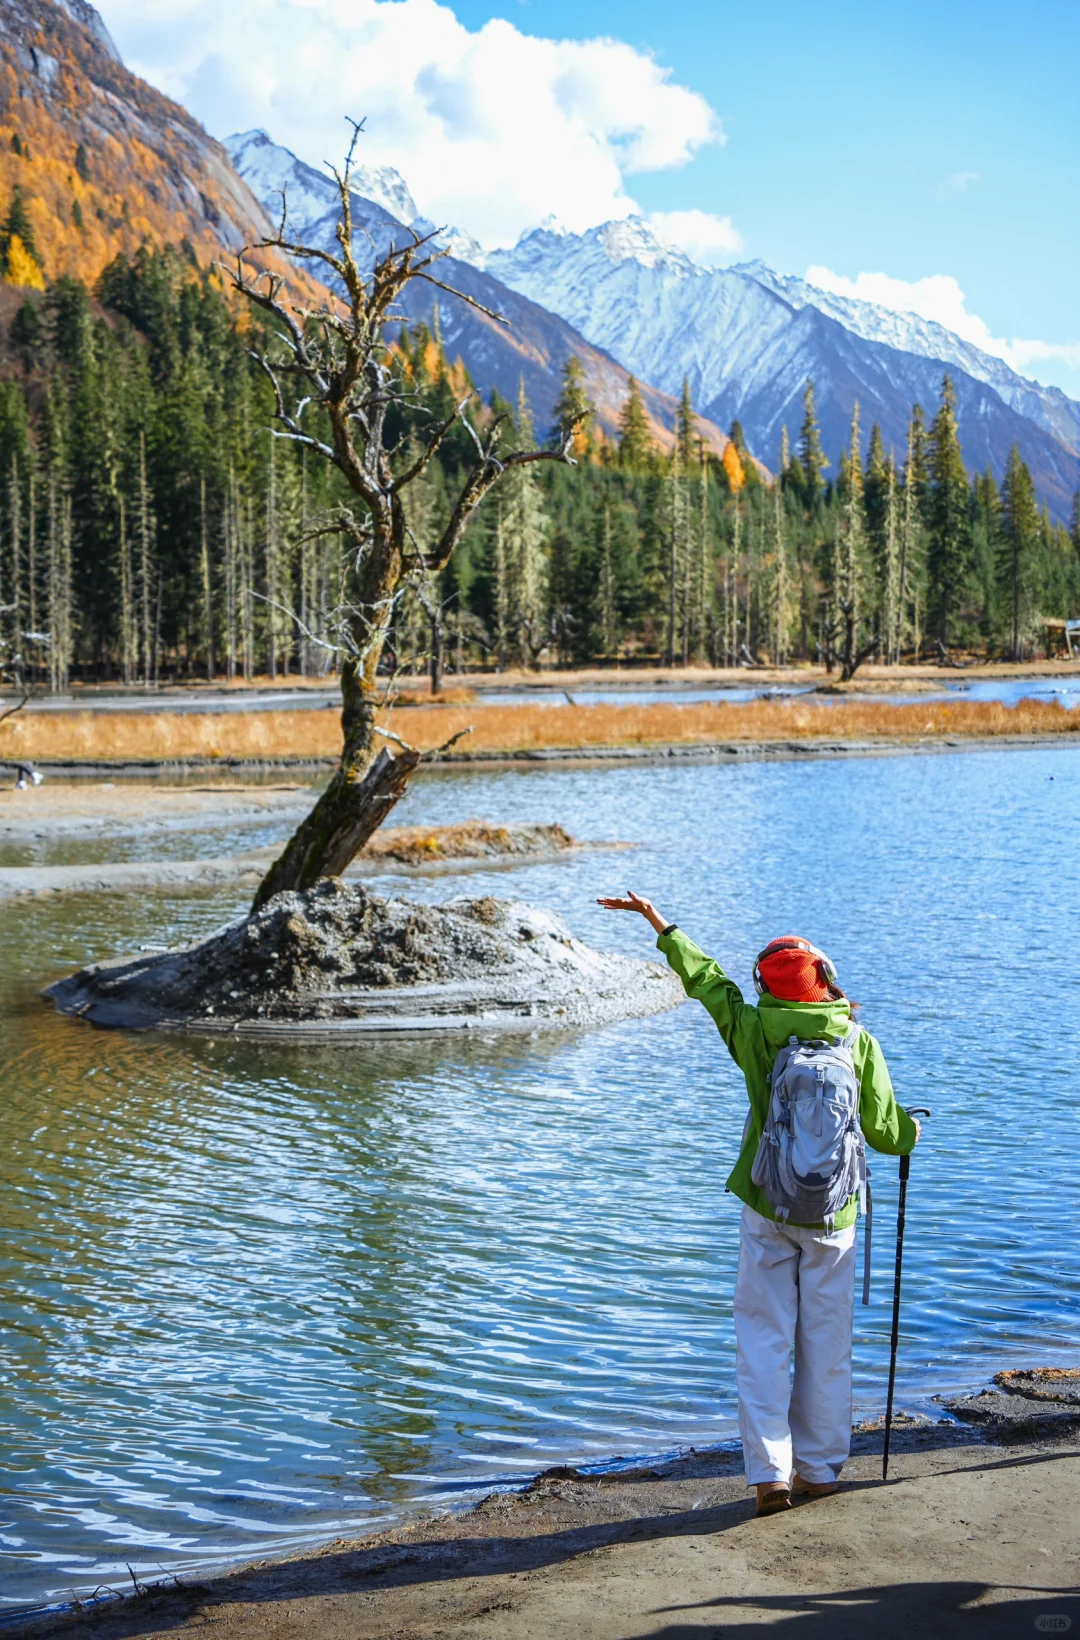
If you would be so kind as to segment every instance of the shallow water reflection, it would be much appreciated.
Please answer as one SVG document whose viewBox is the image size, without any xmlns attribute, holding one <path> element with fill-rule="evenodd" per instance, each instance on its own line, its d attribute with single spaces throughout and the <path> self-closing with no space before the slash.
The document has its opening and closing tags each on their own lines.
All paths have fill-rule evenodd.
<svg viewBox="0 0 1080 1640">
<path fill-rule="evenodd" d="M 417 1043 L 319 1051 L 103 1033 L 51 1016 L 36 998 L 39 984 L 88 958 L 202 934 L 241 909 L 241 894 L 73 896 L 6 906 L 0 934 L 6 1119 L 0 1234 L 0 1398 L 7 1432 L 0 1540 L 3 1599 L 11 1603 L 169 1568 L 266 1553 L 355 1530 L 394 1511 L 546 1466 L 722 1439 L 735 1431 L 731 1314 L 737 1208 L 722 1186 L 742 1126 L 743 1089 L 703 1011 L 692 1008 L 578 1037 Z M 438 771 L 417 784 L 401 820 L 556 819 L 583 836 L 637 841 L 636 852 L 407 882 L 415 897 L 512 893 L 560 908 L 584 938 L 646 954 L 643 925 L 599 912 L 594 895 L 629 878 L 743 977 L 767 936 L 802 927 L 829 949 L 885 1047 L 904 1099 L 935 1109 L 913 1169 L 901 1381 L 905 1405 L 1016 1362 L 1080 1360 L 1080 1107 L 1071 1090 L 1080 998 L 1068 922 L 1079 892 L 1080 757 L 1068 749 L 749 766 Z M 874 1170 L 879 1224 L 873 1306 L 856 1312 L 859 1407 L 880 1407 L 887 1348 L 895 1163 Z"/>
</svg>

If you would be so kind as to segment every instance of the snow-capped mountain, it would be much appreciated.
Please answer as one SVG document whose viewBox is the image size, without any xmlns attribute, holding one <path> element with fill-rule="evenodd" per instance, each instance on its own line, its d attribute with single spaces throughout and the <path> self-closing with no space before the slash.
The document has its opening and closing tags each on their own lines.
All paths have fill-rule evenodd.
<svg viewBox="0 0 1080 1640">
<path fill-rule="evenodd" d="M 811 304 L 866 339 L 957 367 L 975 379 L 992 386 L 1006 403 L 1075 450 L 1080 451 L 1080 405 L 1056 386 L 1047 386 L 1026 378 L 997 356 L 988 353 L 938 323 L 911 312 L 899 312 L 868 301 L 848 298 L 821 289 L 798 277 L 778 274 L 760 260 L 737 266 L 733 271 L 747 274 L 788 301 L 795 309 Z"/>
<path fill-rule="evenodd" d="M 675 394 L 687 378 L 697 407 L 722 426 L 739 417 L 752 450 L 771 467 L 777 461 L 783 425 L 795 436 L 801 417 L 801 399 L 806 379 L 813 378 L 825 448 L 834 454 L 846 440 L 854 401 L 859 399 L 865 432 L 876 419 L 888 444 L 902 454 L 911 404 L 918 401 L 931 413 L 947 367 L 957 388 L 960 430 L 969 469 L 990 466 L 1001 476 L 1011 444 L 1016 441 L 1055 513 L 1064 517 L 1080 480 L 1080 407 L 1057 389 L 1040 387 L 936 324 L 859 301 L 836 297 L 756 263 L 724 269 L 702 268 L 679 249 L 663 243 L 647 223 L 633 217 L 574 234 L 550 222 L 523 236 L 514 248 L 489 253 L 484 265 L 504 283 L 553 309 L 641 378 Z"/>
<path fill-rule="evenodd" d="M 224 144 L 234 165 L 277 222 L 280 218 L 283 193 L 287 193 L 289 220 L 306 234 L 326 226 L 326 217 L 331 216 L 329 245 L 337 218 L 338 198 L 336 185 L 328 172 L 319 172 L 299 161 L 290 151 L 273 143 L 265 131 L 257 129 L 227 137 Z M 454 227 L 440 228 L 420 214 L 402 174 L 392 167 L 356 167 L 352 174 L 354 197 L 381 208 L 398 228 L 406 225 L 422 236 L 432 235 L 436 243 L 456 257 L 482 268 L 484 260 L 482 249 L 468 232 Z"/>
<path fill-rule="evenodd" d="M 484 258 L 472 237 L 456 229 L 438 231 L 417 212 L 409 190 L 396 170 L 355 171 L 356 186 L 372 189 L 369 197 L 353 191 L 354 252 L 362 265 L 369 265 L 376 254 L 407 241 L 409 228 L 422 236 L 430 233 L 451 253 L 439 263 L 439 278 L 506 320 L 504 324 L 420 281 L 409 286 L 403 296 L 409 318 L 433 324 L 436 302 L 440 334 L 450 358 L 461 355 L 476 385 L 486 394 L 493 387 L 513 403 L 522 381 L 538 428 L 550 423 L 566 360 L 576 354 L 584 366 L 587 387 L 605 431 L 613 432 L 629 391 L 628 371 L 559 316 L 503 284 L 476 263 Z M 228 137 L 224 143 L 237 171 L 276 223 L 280 220 L 284 194 L 290 231 L 308 244 L 337 252 L 338 190 L 332 176 L 308 166 L 259 130 Z M 676 398 L 642 384 L 645 407 L 658 431 L 674 428 Z M 706 420 L 703 433 L 718 451 L 728 442 L 722 432 Z M 306 264 L 317 277 L 319 268 Z M 407 221 L 392 208 L 396 204 Z"/>
<path fill-rule="evenodd" d="M 664 243 L 645 221 L 630 217 L 575 235 L 551 218 L 510 248 L 485 253 L 465 234 L 446 229 L 437 238 L 453 252 L 442 268 L 452 283 L 510 320 L 510 332 L 451 300 L 440 304 L 443 338 L 464 359 L 477 383 L 513 397 L 522 376 L 541 422 L 555 400 L 559 368 L 569 352 L 579 353 L 607 428 L 614 427 L 629 371 L 659 394 L 649 406 L 657 422 L 671 426 L 671 405 L 686 378 L 701 417 L 721 428 L 739 418 L 753 452 L 771 468 L 777 463 L 783 427 L 797 436 L 806 380 L 813 378 L 824 446 L 834 457 L 848 438 L 853 404 L 860 402 L 865 439 L 876 420 L 886 441 L 902 459 L 912 403 L 932 414 L 946 367 L 955 381 L 961 441 L 970 471 L 990 466 L 1000 478 L 1015 441 L 1056 517 L 1066 518 L 1080 480 L 1080 406 L 1056 389 L 1041 387 L 936 323 L 823 291 L 757 262 L 723 269 L 701 267 L 677 247 Z M 338 205 L 335 184 L 257 131 L 225 142 L 239 173 L 272 214 L 280 214 L 280 191 L 286 187 L 291 221 L 309 242 L 332 245 Z M 380 248 L 404 232 L 401 218 L 382 201 L 393 201 L 404 214 L 416 209 L 403 178 L 388 169 L 365 175 L 364 186 L 382 198 L 356 199 L 357 220 Z M 432 296 L 413 292 L 414 318 L 430 316 Z M 410 215 L 408 225 L 421 234 L 434 230 L 423 218 Z"/>
</svg>

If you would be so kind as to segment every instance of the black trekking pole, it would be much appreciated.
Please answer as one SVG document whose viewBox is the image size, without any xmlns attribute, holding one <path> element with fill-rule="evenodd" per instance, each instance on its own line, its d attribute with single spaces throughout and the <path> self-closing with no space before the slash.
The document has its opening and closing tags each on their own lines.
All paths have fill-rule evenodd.
<svg viewBox="0 0 1080 1640">
<path fill-rule="evenodd" d="M 894 1282 L 890 1363 L 883 1453 L 882 1480 L 887 1480 L 898 1347 L 903 1243 L 905 1225 L 907 1184 L 910 1172 L 910 1153 L 899 1157 L 899 1190 L 896 1256 Z M 930 1118 L 931 1113 L 927 1108 L 913 1107 L 905 1112 L 912 1117 Z"/>
</svg>

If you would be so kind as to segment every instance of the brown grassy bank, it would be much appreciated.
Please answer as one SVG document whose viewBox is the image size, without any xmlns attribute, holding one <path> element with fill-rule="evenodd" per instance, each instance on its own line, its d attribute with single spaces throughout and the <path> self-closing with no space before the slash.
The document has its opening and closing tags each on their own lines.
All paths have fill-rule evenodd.
<svg viewBox="0 0 1080 1640">
<path fill-rule="evenodd" d="M 784 700 L 634 705 L 486 705 L 414 707 L 390 714 L 386 722 L 414 744 L 432 748 L 472 723 L 476 730 L 458 749 L 491 752 L 554 748 L 646 747 L 656 745 L 828 738 L 832 740 L 908 739 L 1080 733 L 1080 711 L 1069 712 L 1057 702 L 1023 701 L 1013 708 L 992 702 L 953 701 L 894 704 L 863 699 L 832 703 Z M 340 750 L 340 730 L 336 712 L 300 709 L 279 713 L 194 714 L 80 712 L 19 715 L 0 725 L 0 758 L 113 760 L 146 759 L 245 759 L 332 756 Z"/>
</svg>

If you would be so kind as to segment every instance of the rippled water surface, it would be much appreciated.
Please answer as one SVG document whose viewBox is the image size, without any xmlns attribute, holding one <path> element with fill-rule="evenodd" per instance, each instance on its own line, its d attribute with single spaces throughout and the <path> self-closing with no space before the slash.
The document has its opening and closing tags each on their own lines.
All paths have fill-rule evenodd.
<svg viewBox="0 0 1080 1640">
<path fill-rule="evenodd" d="M 303 1049 L 98 1033 L 45 1011 L 39 984 L 86 959 L 205 933 L 242 908 L 240 894 L 75 896 L 5 906 L 0 931 L 5 1115 L 0 1210 L 0 1396 L 5 1446 L 0 1504 L 0 1599 L 14 1605 L 143 1574 L 282 1551 L 561 1461 L 593 1461 L 727 1438 L 735 1429 L 731 1304 L 738 1206 L 722 1187 L 743 1124 L 744 1090 L 704 1012 L 694 1007 L 580 1036 Z M 903 1099 L 935 1110 L 913 1168 L 900 1389 L 906 1405 L 1018 1362 L 1080 1362 L 1080 1106 L 1075 1071 L 1080 1015 L 1074 920 L 1080 899 L 1080 755 L 1071 748 L 746 766 L 555 768 L 427 774 L 400 817 L 558 820 L 583 837 L 633 840 L 636 851 L 407 883 L 416 897 L 511 893 L 559 908 L 582 937 L 647 955 L 645 925 L 598 912 L 595 894 L 631 881 L 742 977 L 768 936 L 797 927 L 828 948 L 886 1050 Z M 859 1408 L 880 1408 L 887 1357 L 895 1162 L 874 1169 L 879 1223 L 873 1305 L 855 1313 Z"/>
</svg>

